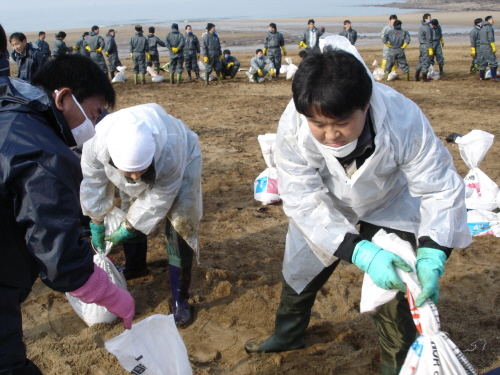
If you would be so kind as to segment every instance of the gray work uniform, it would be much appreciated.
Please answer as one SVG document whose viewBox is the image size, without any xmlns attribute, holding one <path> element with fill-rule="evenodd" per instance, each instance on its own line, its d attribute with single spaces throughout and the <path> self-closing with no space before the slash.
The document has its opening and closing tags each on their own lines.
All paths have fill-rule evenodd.
<svg viewBox="0 0 500 375">
<path fill-rule="evenodd" d="M 389 24 L 385 26 L 382 30 L 381 34 L 381 38 L 383 38 L 389 31 L 393 29 L 393 26 L 390 25 L 390 22 Z M 387 60 L 389 49 L 386 45 L 384 45 L 383 50 L 383 55 L 382 59 L 385 60 Z"/>
<path fill-rule="evenodd" d="M 256 70 L 261 70 L 264 76 L 268 73 L 270 69 L 274 68 L 273 62 L 268 58 L 264 56 L 263 56 L 262 60 L 256 56 L 254 56 L 251 60 L 250 65 Z"/>
<path fill-rule="evenodd" d="M 408 31 L 402 30 L 400 26 L 393 29 L 389 29 L 388 33 L 384 35 L 383 42 L 388 43 L 393 47 L 389 48 L 388 46 L 389 51 L 387 57 L 387 62 L 385 68 L 385 72 L 390 72 L 393 66 L 397 61 L 398 67 L 402 69 L 404 73 L 409 73 L 409 67 L 407 63 L 404 49 L 400 48 L 406 43 L 409 44 L 411 40 L 410 36 Z"/>
<path fill-rule="evenodd" d="M 282 57 L 281 48 L 285 43 L 283 35 L 279 32 L 275 31 L 277 32 L 271 33 L 269 31 L 264 40 L 264 46 L 267 50 L 267 57 L 272 61 L 278 74 L 281 67 L 281 61 Z"/>
<path fill-rule="evenodd" d="M 494 30 L 490 23 L 487 21 L 483 23 L 483 26 L 479 32 L 480 46 L 479 45 L 480 54 L 478 54 L 479 59 L 478 60 L 480 70 L 485 70 L 488 65 L 492 68 L 498 68 L 498 61 L 495 53 L 493 53 L 492 48 L 490 44 L 495 42 Z"/>
<path fill-rule="evenodd" d="M 108 59 L 108 63 L 110 72 L 114 72 L 117 71 L 117 67 L 122 66 L 121 62 L 118 55 L 118 51 L 114 36 L 107 34 L 106 37 L 105 46 L 103 50 L 103 54 L 107 52 L 109 54 Z"/>
<path fill-rule="evenodd" d="M 419 48 L 420 50 L 419 61 L 416 67 L 417 71 L 421 71 L 423 74 L 427 74 L 431 63 L 431 58 L 429 55 L 428 49 L 432 48 L 432 38 L 431 29 L 428 23 L 423 20 L 418 32 L 418 39 L 420 44 Z"/>
<path fill-rule="evenodd" d="M 301 40 L 303 42 L 309 47 L 307 48 L 319 48 L 319 40 L 322 35 L 323 35 L 324 31 L 324 29 L 319 29 L 315 27 L 314 27 L 312 31 L 308 28 L 303 34 Z"/>
<path fill-rule="evenodd" d="M 226 60 L 225 56 L 221 61 L 222 67 L 222 74 L 227 77 L 228 76 L 232 76 L 234 77 L 239 70 L 240 66 L 240 61 L 239 63 L 238 59 L 233 56 L 229 56 Z M 234 65 L 228 68 L 227 65 L 231 63 L 234 63 Z"/>
<path fill-rule="evenodd" d="M 134 36 L 130 40 L 129 45 L 130 43 L 130 52 L 133 53 L 133 63 L 134 65 L 132 70 L 133 74 L 146 74 L 146 53 L 149 53 L 149 46 L 147 38 L 143 36 L 143 32 L 136 32 Z"/>
<path fill-rule="evenodd" d="M 196 35 L 193 34 L 189 35 L 184 35 L 185 42 L 184 49 L 184 53 L 185 67 L 188 72 L 192 70 L 198 73 L 199 71 L 199 67 L 197 62 L 198 56 L 201 52 L 200 45 L 199 41 Z"/>
<path fill-rule="evenodd" d="M 169 71 L 172 75 L 172 73 L 183 73 L 183 68 L 184 56 L 183 51 L 185 43 L 185 39 L 183 35 L 177 29 L 173 29 L 166 37 L 166 46 L 169 50 L 170 60 Z M 171 50 L 175 46 L 178 50 L 177 54 Z"/>
<path fill-rule="evenodd" d="M 90 53 L 85 47 L 88 45 L 84 37 L 81 38 L 83 39 L 78 40 L 74 46 L 79 48 L 73 52 L 76 53 L 89 57 L 90 57 Z"/>
<path fill-rule="evenodd" d="M 475 26 L 470 32 L 470 46 L 476 48 L 476 55 L 477 56 L 473 57 L 472 64 L 478 64 L 479 59 L 480 47 L 480 42 L 479 31 L 481 30 L 481 26 L 477 25 L 475 25 Z"/>
<path fill-rule="evenodd" d="M 104 57 L 103 52 L 105 45 L 104 39 L 93 31 L 92 31 L 86 39 L 86 41 L 91 50 L 90 53 L 90 58 L 100 67 L 102 71 L 106 74 L 108 73 L 108 69 Z M 101 48 L 101 52 L 97 52 L 95 51 Z"/>
<path fill-rule="evenodd" d="M 72 49 L 68 48 L 66 44 L 62 39 L 56 38 L 54 42 L 52 51 L 51 55 L 53 59 L 61 55 L 64 55 L 72 51 Z"/>
<path fill-rule="evenodd" d="M 48 60 L 51 55 L 51 51 L 48 43 L 44 40 L 39 39 L 35 41 L 31 44 L 36 48 L 38 48 L 39 52 L 43 55 L 46 60 Z"/>
<path fill-rule="evenodd" d="M 356 30 L 352 29 L 352 28 L 348 30 L 344 27 L 343 31 L 341 31 L 338 35 L 346 37 L 351 43 L 353 45 L 354 45 L 357 39 L 357 34 Z"/>
<path fill-rule="evenodd" d="M 166 45 L 161 39 L 153 34 L 148 34 L 147 38 L 148 40 L 149 52 L 151 56 L 151 61 L 147 61 L 147 66 L 152 66 L 159 67 L 160 65 L 158 48 L 156 47 L 159 45 L 163 47 L 167 46 Z"/>
<path fill-rule="evenodd" d="M 442 38 L 442 30 L 440 25 L 436 26 L 438 27 L 431 27 L 432 42 L 432 46 L 434 53 L 434 54 L 431 58 L 431 62 L 432 66 L 434 63 L 435 58 L 439 66 L 440 65 L 444 65 L 444 60 L 442 48 L 440 39 Z"/>
<path fill-rule="evenodd" d="M 221 63 L 220 57 L 222 53 L 220 45 L 219 36 L 214 33 L 207 32 L 202 38 L 203 50 L 203 55 L 209 59 L 208 63 L 205 64 L 206 68 L 205 73 L 210 74 L 213 69 L 218 76 L 221 71 L 222 64 Z"/>
</svg>

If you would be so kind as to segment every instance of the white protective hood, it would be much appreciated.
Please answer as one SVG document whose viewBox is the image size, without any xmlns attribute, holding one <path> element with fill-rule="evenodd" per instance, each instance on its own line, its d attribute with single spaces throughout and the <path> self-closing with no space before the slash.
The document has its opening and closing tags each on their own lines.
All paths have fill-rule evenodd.
<svg viewBox="0 0 500 375">
<path fill-rule="evenodd" d="M 463 248 L 470 244 L 471 236 L 467 225 L 464 201 L 464 184 L 462 178 L 456 173 L 451 156 L 433 130 L 425 116 L 415 103 L 384 84 L 373 82 L 373 92 L 370 101 L 372 118 L 376 134 L 374 152 L 354 174 L 349 178 L 336 158 L 317 143 L 311 134 L 306 118 L 297 112 L 292 99 L 280 120 L 277 135 L 276 159 L 280 195 L 284 203 L 284 211 L 290 219 L 283 268 L 285 280 L 299 293 L 325 266 L 329 266 L 337 259 L 335 252 L 347 233 L 358 233 L 355 226 L 360 220 L 377 225 L 414 233 L 419 237 L 428 236 L 442 246 Z M 346 38 L 339 36 L 326 37 L 326 44 L 345 50 L 363 61 L 356 49 Z"/>
<path fill-rule="evenodd" d="M 82 169 L 84 178 L 81 187 L 80 195 L 83 213 L 102 222 L 104 216 L 114 207 L 115 186 L 132 197 L 137 197 L 127 213 L 127 220 L 138 230 L 146 234 L 150 233 L 159 221 L 167 215 L 178 233 L 198 254 L 199 248 L 198 242 L 199 222 L 202 216 L 201 183 L 201 155 L 197 135 L 191 131 L 179 120 L 171 116 L 158 104 L 146 104 L 124 109 L 106 116 L 96 127 L 96 135 L 89 141 L 84 144 L 82 158 Z M 107 136 L 112 128 L 120 125 L 125 118 L 129 121 L 135 118 L 137 122 L 144 121 L 152 131 L 156 146 L 153 160 L 156 174 L 154 184 L 150 185 L 143 182 L 131 183 L 110 163 L 110 156 L 107 146 Z"/>
</svg>

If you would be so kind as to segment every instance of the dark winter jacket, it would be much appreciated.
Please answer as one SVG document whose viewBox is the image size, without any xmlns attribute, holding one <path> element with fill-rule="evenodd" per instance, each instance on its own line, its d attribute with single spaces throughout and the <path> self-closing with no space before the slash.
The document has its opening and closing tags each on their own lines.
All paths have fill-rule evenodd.
<svg viewBox="0 0 500 375">
<path fill-rule="evenodd" d="M 31 43 L 27 43 L 25 49 L 22 54 L 14 51 L 13 54 L 13 58 L 17 65 L 18 69 L 18 73 L 17 77 L 23 80 L 30 81 L 37 70 L 41 68 L 45 64 L 46 60 L 45 56 L 36 48 L 32 47 Z"/>
</svg>

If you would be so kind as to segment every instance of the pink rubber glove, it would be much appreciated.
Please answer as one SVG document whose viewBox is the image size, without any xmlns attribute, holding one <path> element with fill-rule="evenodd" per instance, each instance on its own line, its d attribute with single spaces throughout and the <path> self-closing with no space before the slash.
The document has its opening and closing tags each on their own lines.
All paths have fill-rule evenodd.
<svg viewBox="0 0 500 375">
<path fill-rule="evenodd" d="M 94 272 L 83 286 L 76 290 L 69 293 L 73 296 L 80 299 L 83 303 L 94 303 L 98 305 L 106 307 L 112 313 L 122 318 L 124 327 L 131 330 L 132 320 L 135 314 L 135 301 L 128 291 L 123 290 L 109 280 L 108 276 L 104 270 L 94 264 Z"/>
</svg>

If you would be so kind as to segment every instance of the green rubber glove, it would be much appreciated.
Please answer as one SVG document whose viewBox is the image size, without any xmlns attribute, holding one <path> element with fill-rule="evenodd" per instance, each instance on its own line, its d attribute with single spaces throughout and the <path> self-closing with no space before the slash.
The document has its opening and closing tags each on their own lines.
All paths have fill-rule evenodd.
<svg viewBox="0 0 500 375">
<path fill-rule="evenodd" d="M 396 273 L 395 266 L 407 272 L 412 272 L 412 268 L 402 259 L 394 253 L 387 251 L 367 240 L 363 240 L 357 244 L 352 256 L 353 263 L 368 274 L 374 283 L 379 287 L 387 290 L 392 289 L 397 289 L 405 293 L 406 287 Z"/>
<path fill-rule="evenodd" d="M 134 236 L 134 233 L 133 233 L 128 230 L 123 226 L 122 227 L 123 222 L 111 235 L 104 238 L 107 241 L 112 242 L 113 246 L 113 247 L 118 245 L 124 241 L 125 240 L 130 238 Z"/>
<path fill-rule="evenodd" d="M 422 291 L 417 298 L 415 302 L 417 307 L 421 306 L 429 297 L 436 305 L 439 298 L 439 277 L 444 273 L 444 264 L 447 258 L 446 253 L 438 249 L 428 248 L 419 248 L 417 252 L 417 260 L 416 269 L 418 278 L 422 286 Z"/>
<path fill-rule="evenodd" d="M 94 224 L 92 221 L 88 224 L 91 230 L 91 241 L 95 248 L 99 249 L 100 251 L 105 252 L 106 248 L 104 241 L 105 231 L 105 226 L 103 222 L 99 225 Z"/>
</svg>

